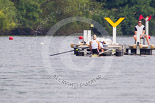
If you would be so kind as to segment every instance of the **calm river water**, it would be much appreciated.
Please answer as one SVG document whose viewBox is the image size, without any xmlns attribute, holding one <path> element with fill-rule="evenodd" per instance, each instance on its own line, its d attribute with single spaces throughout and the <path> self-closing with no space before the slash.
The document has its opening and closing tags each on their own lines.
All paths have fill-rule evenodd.
<svg viewBox="0 0 155 103">
<path fill-rule="evenodd" d="M 15 36 L 13 41 L 9 41 L 7 36 L 3 37 L 3 35 L 0 39 L 0 103 L 154 103 L 155 101 L 155 51 L 153 56 L 136 56 L 110 57 L 91 58 L 89 57 L 77 57 L 73 55 L 73 51 L 68 53 L 54 56 L 50 56 L 50 55 L 67 51 L 72 50 L 70 47 L 70 43 L 74 43 L 78 42 L 77 37 L 69 37 L 71 36 L 61 37 L 21 37 Z M 133 44 L 133 40 L 132 37 L 119 37 L 117 39 L 119 43 L 124 44 Z M 151 39 L 151 43 L 155 44 L 155 39 L 154 37 Z"/>
</svg>

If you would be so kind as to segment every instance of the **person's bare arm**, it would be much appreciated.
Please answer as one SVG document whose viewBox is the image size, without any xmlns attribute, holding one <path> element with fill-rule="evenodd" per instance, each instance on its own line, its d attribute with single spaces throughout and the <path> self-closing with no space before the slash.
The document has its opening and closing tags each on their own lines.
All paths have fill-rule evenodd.
<svg viewBox="0 0 155 103">
<path fill-rule="evenodd" d="M 143 30 L 142 36 L 145 34 L 145 30 Z"/>
<path fill-rule="evenodd" d="M 137 28 L 135 26 L 135 32 L 134 32 L 136 36 L 137 34 Z"/>
<path fill-rule="evenodd" d="M 89 47 L 92 52 L 91 42 L 90 40 Z"/>
<path fill-rule="evenodd" d="M 100 49 L 100 43 L 101 42 L 97 41 L 98 45 L 98 49 Z"/>
<path fill-rule="evenodd" d="M 135 35 L 137 35 L 137 31 L 135 31 Z"/>
<path fill-rule="evenodd" d="M 142 35 L 141 33 L 140 38 L 142 38 L 145 33 L 145 30 L 143 30 Z"/>
</svg>

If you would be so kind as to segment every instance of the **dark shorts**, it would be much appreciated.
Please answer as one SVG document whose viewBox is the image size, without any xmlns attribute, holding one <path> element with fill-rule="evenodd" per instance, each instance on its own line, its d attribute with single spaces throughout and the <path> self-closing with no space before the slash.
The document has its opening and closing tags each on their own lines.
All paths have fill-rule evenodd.
<svg viewBox="0 0 155 103">
<path fill-rule="evenodd" d="M 92 49 L 92 54 L 97 54 L 98 55 L 99 54 L 98 49 Z"/>
</svg>

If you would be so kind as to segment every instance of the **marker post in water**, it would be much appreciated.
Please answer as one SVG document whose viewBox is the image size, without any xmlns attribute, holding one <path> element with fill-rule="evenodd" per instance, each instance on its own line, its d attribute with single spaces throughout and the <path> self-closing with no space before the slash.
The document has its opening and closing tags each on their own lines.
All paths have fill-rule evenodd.
<svg viewBox="0 0 155 103">
<path fill-rule="evenodd" d="M 149 35 L 149 21 L 151 20 L 152 16 L 148 17 L 148 15 L 145 20 L 146 30 L 146 35 Z"/>
<path fill-rule="evenodd" d="M 146 30 L 146 35 L 149 35 L 149 23 L 148 18 L 149 20 L 148 16 L 145 20 Z"/>
<path fill-rule="evenodd" d="M 109 25 L 110 23 L 113 27 L 113 44 L 116 44 L 117 43 L 116 38 L 117 31 L 116 27 L 125 19 L 124 17 L 120 18 L 119 19 L 119 20 L 114 23 L 109 17 L 105 17 L 104 19 L 109 22 Z"/>
</svg>

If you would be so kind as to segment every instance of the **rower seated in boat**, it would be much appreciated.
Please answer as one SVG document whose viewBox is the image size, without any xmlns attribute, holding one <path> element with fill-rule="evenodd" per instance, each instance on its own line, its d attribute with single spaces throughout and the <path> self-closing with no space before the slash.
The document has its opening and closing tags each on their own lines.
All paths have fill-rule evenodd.
<svg viewBox="0 0 155 103">
<path fill-rule="evenodd" d="M 100 47 L 100 42 L 97 40 L 95 39 L 97 38 L 96 35 L 93 35 L 93 39 L 94 40 L 90 41 L 90 49 L 92 53 L 93 54 L 97 54 L 98 56 Z"/>
<path fill-rule="evenodd" d="M 104 45 L 107 44 L 103 41 L 104 42 L 100 42 L 100 49 L 103 54 L 104 51 Z"/>
</svg>

